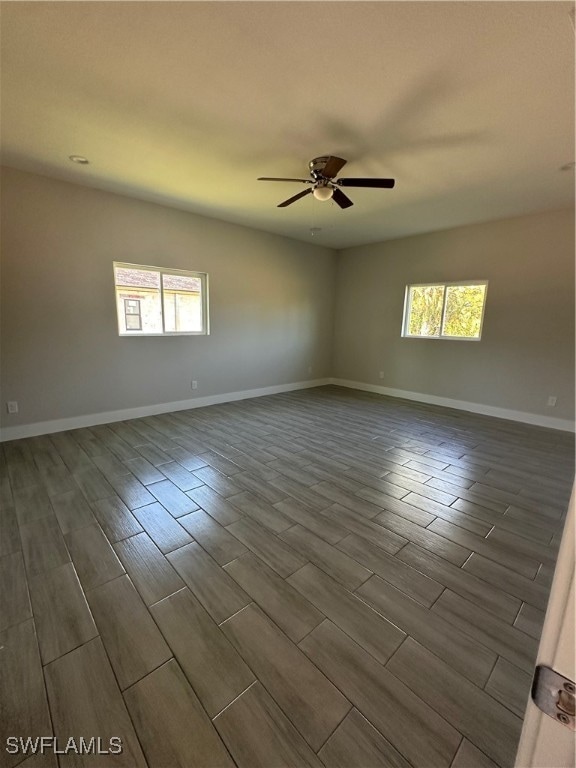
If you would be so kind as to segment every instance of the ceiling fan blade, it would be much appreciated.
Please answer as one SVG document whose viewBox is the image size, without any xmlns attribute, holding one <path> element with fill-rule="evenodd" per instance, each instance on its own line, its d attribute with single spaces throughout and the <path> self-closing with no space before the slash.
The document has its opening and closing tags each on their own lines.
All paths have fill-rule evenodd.
<svg viewBox="0 0 576 768">
<path fill-rule="evenodd" d="M 395 185 L 395 179 L 371 178 L 344 178 L 333 182 L 341 186 L 359 187 L 378 188 L 393 188 Z"/>
<path fill-rule="evenodd" d="M 347 161 L 341 158 L 334 156 L 330 156 L 326 164 L 321 172 L 322 176 L 330 179 L 336 176 L 341 169 L 346 163 Z"/>
<path fill-rule="evenodd" d="M 314 181 L 309 179 L 283 178 L 269 177 L 260 177 L 256 180 L 272 181 L 289 182 L 299 182 L 303 183 L 310 184 L 314 183 Z"/>
<path fill-rule="evenodd" d="M 333 191 L 333 195 L 332 198 L 340 207 L 344 209 L 352 206 L 353 202 L 339 189 L 335 188 Z"/>
<path fill-rule="evenodd" d="M 290 205 L 296 201 L 313 192 L 313 190 L 309 188 L 280 203 L 277 207 L 286 207 Z"/>
</svg>

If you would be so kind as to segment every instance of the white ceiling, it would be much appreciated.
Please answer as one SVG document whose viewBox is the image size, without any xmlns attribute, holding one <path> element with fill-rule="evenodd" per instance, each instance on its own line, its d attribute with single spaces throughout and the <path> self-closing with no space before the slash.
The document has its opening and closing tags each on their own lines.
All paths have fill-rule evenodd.
<svg viewBox="0 0 576 768">
<path fill-rule="evenodd" d="M 571 2 L 296 2 L 2 2 L 2 132 L 4 164 L 153 201 L 308 241 L 311 227 L 322 228 L 313 241 L 339 248 L 574 204 L 574 174 L 558 169 L 574 159 L 574 32 L 570 17 Z M 336 154 L 349 160 L 341 176 L 394 176 L 397 182 L 395 190 L 347 189 L 355 205 L 347 211 L 309 196 L 282 210 L 276 204 L 305 188 L 296 184 L 257 182 L 257 176 L 306 176 L 308 160 L 323 154 Z M 86 155 L 91 165 L 76 166 L 67 159 L 70 154 Z"/>
</svg>

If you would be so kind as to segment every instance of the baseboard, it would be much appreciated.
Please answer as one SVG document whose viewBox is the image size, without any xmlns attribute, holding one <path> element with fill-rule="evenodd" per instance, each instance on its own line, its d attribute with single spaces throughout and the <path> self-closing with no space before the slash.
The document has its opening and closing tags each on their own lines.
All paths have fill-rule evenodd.
<svg viewBox="0 0 576 768">
<path fill-rule="evenodd" d="M 331 380 L 327 378 L 303 382 L 299 382 L 195 398 L 187 400 L 152 405 L 114 411 L 98 413 L 11 427 L 0 428 L 0 442 L 30 437 L 131 419 L 202 407 L 229 402 L 298 390 L 328 385 Z"/>
<path fill-rule="evenodd" d="M 572 421 L 480 404 L 360 382 L 335 378 L 327 378 L 303 382 L 299 382 L 195 398 L 187 400 L 156 404 L 134 408 L 85 415 L 4 428 L 0 428 L 0 442 L 30 437 L 131 419 L 190 409 L 246 399 L 328 385 L 329 384 L 419 402 L 447 407 L 470 412 L 563 431 L 574 432 L 576 424 Z"/>
<path fill-rule="evenodd" d="M 334 385 L 385 395 L 397 398 L 404 399 L 451 408 L 494 417 L 563 431 L 574 432 L 576 427 L 573 421 L 513 410 L 477 403 L 456 400 L 449 398 L 391 388 L 383 386 L 335 378 L 331 378 L 330 383 Z"/>
</svg>

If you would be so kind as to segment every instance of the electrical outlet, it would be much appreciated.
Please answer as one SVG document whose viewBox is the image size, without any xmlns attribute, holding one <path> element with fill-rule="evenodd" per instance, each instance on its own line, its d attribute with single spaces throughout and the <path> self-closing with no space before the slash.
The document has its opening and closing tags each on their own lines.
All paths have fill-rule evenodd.
<svg viewBox="0 0 576 768">
<path fill-rule="evenodd" d="M 9 401 L 6 403 L 7 411 L 10 414 L 17 414 L 19 410 L 17 401 Z"/>
<path fill-rule="evenodd" d="M 557 397 L 555 396 L 550 396 L 548 397 L 547 406 L 551 407 L 555 407 L 557 402 Z"/>
<path fill-rule="evenodd" d="M 379 373 L 379 377 L 380 379 L 384 379 L 384 371 L 380 371 Z"/>
<path fill-rule="evenodd" d="M 196 380 L 192 380 L 191 383 L 191 389 L 193 390 L 197 390 L 198 388 L 198 383 Z"/>
</svg>

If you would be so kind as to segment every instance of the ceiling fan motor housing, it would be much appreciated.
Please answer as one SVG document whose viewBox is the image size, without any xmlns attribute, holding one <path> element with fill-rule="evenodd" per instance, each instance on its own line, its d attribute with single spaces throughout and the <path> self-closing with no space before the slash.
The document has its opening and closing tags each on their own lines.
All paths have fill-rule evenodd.
<svg viewBox="0 0 576 768">
<path fill-rule="evenodd" d="M 314 179 L 323 179 L 323 171 L 329 159 L 329 156 L 321 156 L 316 158 L 315 158 L 309 162 L 309 166 L 310 172 Z"/>
</svg>

